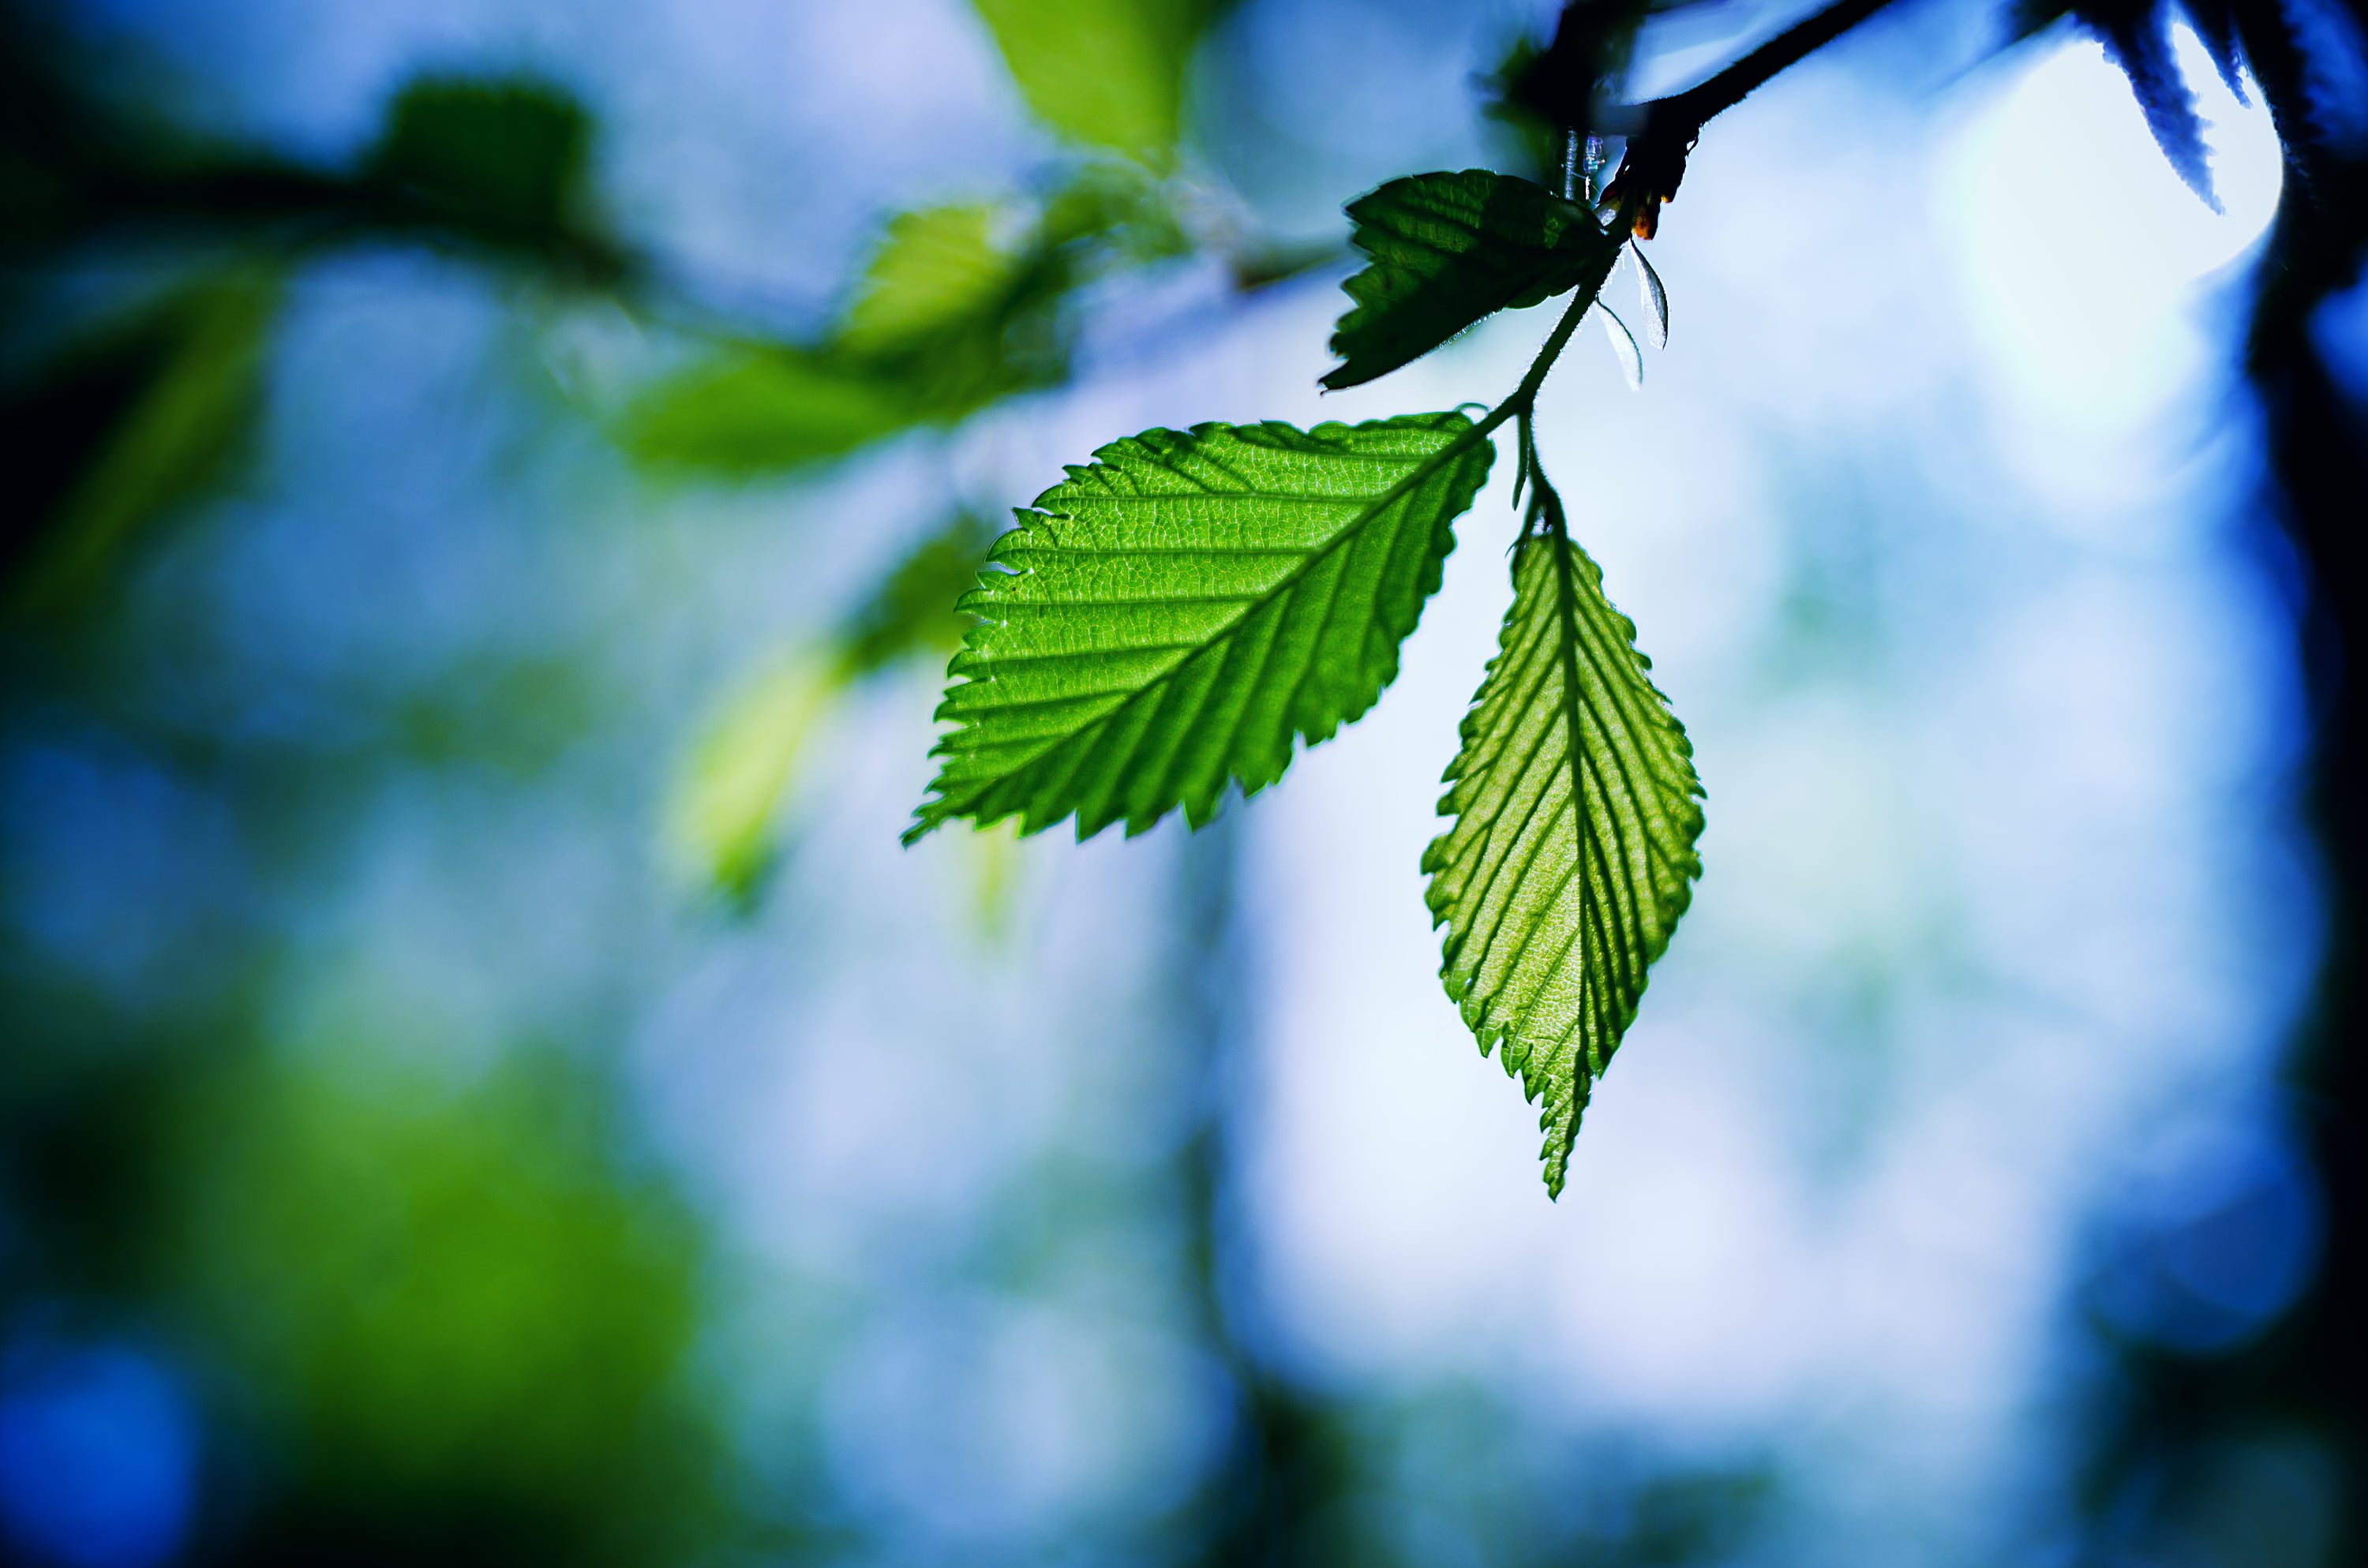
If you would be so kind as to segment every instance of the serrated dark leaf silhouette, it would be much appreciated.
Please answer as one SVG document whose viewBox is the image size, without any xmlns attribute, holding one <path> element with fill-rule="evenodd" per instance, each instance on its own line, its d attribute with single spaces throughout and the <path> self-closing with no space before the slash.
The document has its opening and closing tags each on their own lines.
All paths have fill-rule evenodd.
<svg viewBox="0 0 2368 1568">
<path fill-rule="evenodd" d="M 1588 209 L 1558 199 L 1531 182 L 1483 170 L 1421 175 L 1391 182 L 1348 205 L 1355 227 L 1350 240 L 1372 262 L 1343 285 L 1355 305 L 1341 320 L 1329 346 L 1345 361 L 1321 379 L 1326 389 L 1338 390 L 1376 379 L 1434 349 L 1497 310 L 1530 307 L 1570 290 L 1598 290 L 1620 252 L 1619 238 L 1607 235 Z"/>
</svg>

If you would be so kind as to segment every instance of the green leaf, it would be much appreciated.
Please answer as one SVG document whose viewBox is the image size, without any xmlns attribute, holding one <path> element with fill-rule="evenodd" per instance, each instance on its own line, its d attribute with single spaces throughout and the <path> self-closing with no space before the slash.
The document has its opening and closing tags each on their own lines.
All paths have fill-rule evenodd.
<svg viewBox="0 0 2368 1568">
<path fill-rule="evenodd" d="M 1203 0 L 974 0 L 1031 110 L 1052 128 L 1077 141 L 1145 156 L 1164 157 L 1177 142 L 1183 101 L 1183 76 L 1194 42 L 1219 6 Z"/>
<path fill-rule="evenodd" d="M 592 122 L 579 103 L 554 87 L 529 80 L 491 81 L 430 77 L 408 83 L 391 107 L 383 133 L 364 162 L 366 178 L 415 202 L 422 214 L 484 244 L 540 251 L 562 248 L 576 237 L 587 195 Z"/>
<path fill-rule="evenodd" d="M 823 355 L 785 346 L 746 344 L 660 383 L 635 400 L 621 419 L 617 437 L 634 460 L 655 468 L 703 471 L 740 476 L 774 473 L 841 454 L 911 425 L 921 416 L 906 389 L 892 381 Z"/>
<path fill-rule="evenodd" d="M 739 913 L 752 912 L 776 858 L 780 812 L 816 727 L 853 683 L 893 664 L 930 654 L 942 658 L 960 643 L 968 621 L 952 607 L 975 580 L 992 534 L 987 522 L 967 511 L 957 514 L 899 561 L 836 633 L 814 645 L 780 652 L 722 702 L 678 765 L 666 801 L 663 836 L 668 858 L 686 882 L 712 890 Z"/>
<path fill-rule="evenodd" d="M 5 509 L 10 608 L 23 615 L 52 612 L 85 596 L 154 523 L 202 496 L 233 472 L 248 447 L 265 398 L 268 352 L 284 284 L 276 271 L 239 267 L 181 290 L 120 333 L 72 348 L 29 388 L 0 408 L 0 423 L 20 491 Z"/>
<path fill-rule="evenodd" d="M 1457 820 L 1424 855 L 1433 921 L 1446 926 L 1442 981 L 1486 1052 L 1501 1040 L 1501 1062 L 1542 1108 L 1546 1187 L 1557 1197 L 1588 1094 L 1635 1015 L 1650 965 L 1664 950 L 1701 869 L 1694 845 L 1703 824 L 1689 742 L 1648 677 L 1649 662 L 1634 647 L 1634 625 L 1603 597 L 1599 568 L 1565 536 L 1551 491 L 1542 494 L 1553 528 L 1523 537 L 1512 565 L 1515 594 L 1494 660 L 1466 719 L 1440 812 Z"/>
<path fill-rule="evenodd" d="M 671 782 L 665 808 L 664 839 L 669 858 L 686 881 L 715 889 L 734 907 L 750 908 L 773 860 L 775 815 L 812 730 L 845 687 L 849 672 L 839 662 L 803 652 L 783 655 L 750 679 L 725 701 L 697 739 Z"/>
<path fill-rule="evenodd" d="M 889 222 L 885 240 L 868 266 L 861 289 L 838 334 L 838 343 L 857 354 L 873 355 L 902 350 L 967 320 L 996 312 L 1011 290 L 1021 263 L 993 242 L 996 209 L 984 203 L 928 209 L 900 214 Z"/>
<path fill-rule="evenodd" d="M 1038 499 L 989 555 L 990 569 L 960 607 L 981 619 L 949 669 L 958 678 L 937 714 L 960 725 L 935 747 L 944 765 L 906 842 L 957 816 L 987 824 L 1016 814 L 1031 833 L 1075 813 L 1081 839 L 1122 818 L 1134 834 L 1181 804 L 1194 826 L 1210 818 L 1230 780 L 1251 793 L 1281 776 L 1297 736 L 1315 744 L 1368 709 L 1396 673 L 1399 646 L 1439 584 L 1453 523 L 1484 483 L 1494 450 L 1463 414 L 1439 413 L 1304 431 L 1278 423 L 1153 430 L 1107 447 Z"/>
<path fill-rule="evenodd" d="M 1575 288 L 1594 295 L 1620 252 L 1620 237 L 1606 234 L 1585 207 L 1560 199 L 1529 181 L 1476 169 L 1411 176 L 1391 182 L 1349 205 L 1353 244 L 1372 260 L 1343 285 L 1355 305 L 1341 320 L 1329 347 L 1345 361 L 1321 379 L 1324 387 L 1339 390 L 1376 379 L 1430 351 L 1498 310 L 1530 307 Z"/>
<path fill-rule="evenodd" d="M 1013 393 L 1060 383 L 1068 376 L 1075 322 L 1066 305 L 1078 287 L 1119 266 L 1148 264 L 1190 248 L 1164 186 L 1137 165 L 1106 158 L 1087 165 L 1048 198 L 1033 223 L 1007 237 L 996 233 L 1009 209 L 979 202 L 919 210 L 893 217 L 846 313 L 827 340 L 814 346 L 747 340 L 723 345 L 712 357 L 644 392 L 617 423 L 616 435 L 629 452 L 647 466 L 742 477 L 780 472 L 838 456 L 914 426 L 948 426 Z"/>
</svg>

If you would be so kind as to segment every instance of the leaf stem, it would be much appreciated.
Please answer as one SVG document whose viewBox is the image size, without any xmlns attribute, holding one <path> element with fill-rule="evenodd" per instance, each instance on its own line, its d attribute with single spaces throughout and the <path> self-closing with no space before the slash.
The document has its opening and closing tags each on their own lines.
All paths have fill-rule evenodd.
<svg viewBox="0 0 2368 1568">
<path fill-rule="evenodd" d="M 1529 414 L 1547 375 L 1575 331 L 1595 303 L 1604 281 L 1619 255 L 1619 244 L 1611 244 L 1602 277 L 1574 291 L 1573 301 L 1540 349 L 1520 383 L 1509 396 L 1416 468 L 1369 506 L 1368 515 L 1384 509 L 1471 448 L 1483 441 L 1509 418 Z M 1631 209 L 1623 204 L 1612 228 L 1604 236 L 1608 244 L 1624 229 Z"/>
<path fill-rule="evenodd" d="M 1512 416 L 1529 412 L 1552 367 L 1589 309 L 1594 305 L 1602 285 L 1600 279 L 1594 287 L 1575 290 L 1572 302 L 1541 348 L 1521 382 L 1511 394 L 1474 426 L 1474 437 L 1484 437 Z"/>
</svg>

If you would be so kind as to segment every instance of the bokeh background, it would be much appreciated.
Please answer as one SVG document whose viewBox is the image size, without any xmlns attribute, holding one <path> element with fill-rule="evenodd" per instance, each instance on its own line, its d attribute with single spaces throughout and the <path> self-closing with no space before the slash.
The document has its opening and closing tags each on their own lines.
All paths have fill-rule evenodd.
<svg viewBox="0 0 2368 1568">
<path fill-rule="evenodd" d="M 1416 865 L 1505 597 L 1508 465 L 1481 500 L 1383 706 L 1201 835 L 897 837 L 923 790 L 954 597 L 1004 517 L 1104 441 L 1156 424 L 1371 417 L 1503 396 L 1549 323 L 1517 312 L 1374 386 L 1317 397 L 1347 258 L 1339 202 L 1398 173 L 1532 162 L 1486 78 L 1553 10 L 1527 0 L 672 0 L 668 2 L 101 0 L 11 9 L 4 52 L 8 601 L 0 638 L 0 1542 L 25 1564 L 322 1563 L 2337 1564 L 2357 1432 L 2336 1416 L 2195 1395 L 2276 1337 L 2318 1277 L 2328 1211 L 2290 1062 L 2315 1003 L 2328 898 L 2301 806 L 2310 733 L 2301 569 L 2261 501 L 2270 469 L 2239 348 L 2282 165 L 2266 113 L 2180 45 L 2214 148 L 2218 213 L 2179 185 L 2096 43 L 1938 0 L 1904 5 L 1713 123 L 1651 251 L 1672 301 L 1666 349 L 1581 337 L 1541 405 L 1544 456 L 1695 744 L 1709 796 L 1704 881 L 1549 1203 L 1529 1108 L 1443 998 Z M 1691 82 L 1801 9 L 1735 0 L 1652 23 L 1635 93 Z M 2330 373 L 2368 403 L 2368 294 L 2352 286 L 2310 318 Z"/>
</svg>

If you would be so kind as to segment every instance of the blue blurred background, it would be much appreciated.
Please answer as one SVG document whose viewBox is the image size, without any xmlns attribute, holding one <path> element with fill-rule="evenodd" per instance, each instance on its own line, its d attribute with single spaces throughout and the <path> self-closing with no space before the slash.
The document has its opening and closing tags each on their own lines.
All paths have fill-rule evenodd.
<svg viewBox="0 0 2368 1568">
<path fill-rule="evenodd" d="M 1 690 L 0 1540 L 26 1564 L 370 1563 L 2334 1564 L 2348 1486 L 2340 1426 L 2223 1420 L 2160 1463 L 2130 1437 L 2155 1368 L 2242 1357 L 2313 1287 L 2327 1208 L 2282 1065 L 2317 983 L 2325 880 L 2303 822 L 2302 573 L 2258 502 L 2267 460 L 2239 358 L 2250 271 L 2282 194 L 2276 135 L 2184 42 L 2225 210 L 2182 188 L 2098 45 L 2059 29 L 2000 53 L 1997 17 L 1911 3 L 1714 121 L 1652 248 L 1673 318 L 1637 389 L 1590 328 L 1541 405 L 1545 458 L 1696 746 L 1709 796 L 1702 885 L 1550 1204 L 1534 1171 L 1534 1115 L 1444 1000 L 1416 864 L 1504 601 L 1509 464 L 1481 502 L 1382 708 L 1201 835 L 896 838 L 924 789 L 953 596 L 1003 517 L 1104 441 L 1156 424 L 1368 417 L 1501 397 L 1548 324 L 1516 312 L 1381 383 L 1319 399 L 1350 196 L 1397 174 L 1531 157 L 1486 107 L 1486 74 L 1554 9 L 1523 0 L 602 2 L 106 0 L 12 14 L 5 343 L 17 488 Z M 1636 91 L 1689 83 L 1802 9 L 1738 0 L 1652 24 Z M 2368 390 L 2368 296 L 2355 286 L 2314 318 L 2330 368 Z"/>
</svg>

